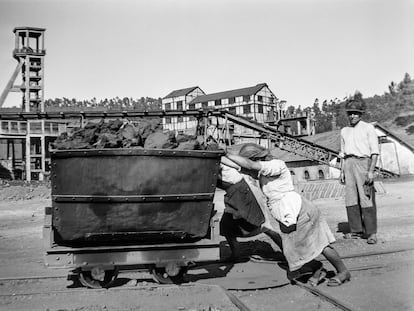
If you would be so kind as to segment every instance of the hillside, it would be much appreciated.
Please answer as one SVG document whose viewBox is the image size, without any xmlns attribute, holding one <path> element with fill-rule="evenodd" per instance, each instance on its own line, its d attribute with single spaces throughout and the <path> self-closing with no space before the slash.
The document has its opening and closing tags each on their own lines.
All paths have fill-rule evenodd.
<svg viewBox="0 0 414 311">
<path fill-rule="evenodd" d="M 388 87 L 388 91 L 381 95 L 377 95 L 370 97 L 362 97 L 367 105 L 367 109 L 363 117 L 364 120 L 370 122 L 377 122 L 414 147 L 414 81 L 407 72 L 402 80 L 399 84 L 392 82 Z M 348 121 L 344 106 L 349 97 L 342 100 L 325 100 L 320 104 L 317 98 L 312 107 L 308 107 L 302 110 L 291 106 L 287 108 L 290 114 L 294 115 L 303 111 L 311 112 L 315 115 L 316 127 L 316 133 L 319 134 L 336 130 L 348 125 Z"/>
<path fill-rule="evenodd" d="M 414 111 L 410 111 L 406 112 L 402 112 L 399 116 L 395 118 L 391 117 L 389 120 L 381 122 L 381 124 L 394 133 L 409 144 L 414 146 Z"/>
</svg>

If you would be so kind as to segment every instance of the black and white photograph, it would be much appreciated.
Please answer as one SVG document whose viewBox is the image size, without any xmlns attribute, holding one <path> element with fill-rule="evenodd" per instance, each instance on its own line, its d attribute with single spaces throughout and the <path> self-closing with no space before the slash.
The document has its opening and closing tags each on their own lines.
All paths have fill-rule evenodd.
<svg viewBox="0 0 414 311">
<path fill-rule="evenodd" d="M 326 311 L 414 311 L 414 0 L 0 0 L 0 311 L 12 311 Z"/>
</svg>

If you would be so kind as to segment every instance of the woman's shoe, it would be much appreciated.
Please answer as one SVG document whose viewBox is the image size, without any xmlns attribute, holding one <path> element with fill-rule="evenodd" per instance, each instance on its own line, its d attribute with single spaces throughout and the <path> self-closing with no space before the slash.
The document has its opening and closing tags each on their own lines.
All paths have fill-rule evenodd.
<svg viewBox="0 0 414 311">
<path fill-rule="evenodd" d="M 335 276 L 329 279 L 327 286 L 339 286 L 345 283 L 350 281 L 351 277 L 351 275 L 349 271 L 347 271 L 345 272 L 339 273 Z"/>
<path fill-rule="evenodd" d="M 311 286 L 316 286 L 320 284 L 325 278 L 327 274 L 327 272 L 322 266 L 321 268 L 314 272 L 314 274 L 308 279 L 307 283 Z"/>
</svg>

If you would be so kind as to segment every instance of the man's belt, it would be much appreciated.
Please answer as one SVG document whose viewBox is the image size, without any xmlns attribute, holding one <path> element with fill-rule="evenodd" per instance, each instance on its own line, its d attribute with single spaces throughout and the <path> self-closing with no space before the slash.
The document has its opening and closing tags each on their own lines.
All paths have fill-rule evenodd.
<svg viewBox="0 0 414 311">
<path fill-rule="evenodd" d="M 346 155 L 345 154 L 344 159 L 350 158 L 361 159 L 366 159 L 370 157 L 362 157 L 354 155 Z"/>
</svg>

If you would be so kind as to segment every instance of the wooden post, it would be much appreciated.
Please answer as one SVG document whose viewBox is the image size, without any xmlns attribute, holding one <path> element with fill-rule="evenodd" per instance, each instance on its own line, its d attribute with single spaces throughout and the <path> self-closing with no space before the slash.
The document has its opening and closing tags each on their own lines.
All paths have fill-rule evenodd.
<svg viewBox="0 0 414 311">
<path fill-rule="evenodd" d="M 26 169 L 26 181 L 31 181 L 31 153 L 30 146 L 31 148 L 30 129 L 30 122 L 28 119 L 27 122 L 26 135 L 25 148 L 26 152 L 25 157 L 25 161 L 26 161 L 25 165 Z"/>
<path fill-rule="evenodd" d="M 39 173 L 39 180 L 42 181 L 44 180 L 45 167 L 46 157 L 45 135 L 45 120 L 41 120 L 41 133 L 42 131 L 41 140 L 41 169 L 43 171 Z"/>
<path fill-rule="evenodd" d="M 228 119 L 226 114 L 225 119 L 225 125 L 226 133 L 225 144 L 227 139 L 228 142 L 229 147 L 231 144 L 230 133 L 228 125 Z"/>
<path fill-rule="evenodd" d="M 17 32 L 15 36 L 15 49 L 19 49 L 19 32 Z"/>
<path fill-rule="evenodd" d="M 25 91 L 24 102 L 25 108 L 25 112 L 30 112 L 30 70 L 30 62 L 29 57 L 30 56 L 26 55 L 25 60 L 25 72 L 24 83 L 26 88 Z"/>
<path fill-rule="evenodd" d="M 43 112 L 45 111 L 44 102 L 44 57 L 40 57 L 41 65 L 41 112 Z"/>
</svg>

